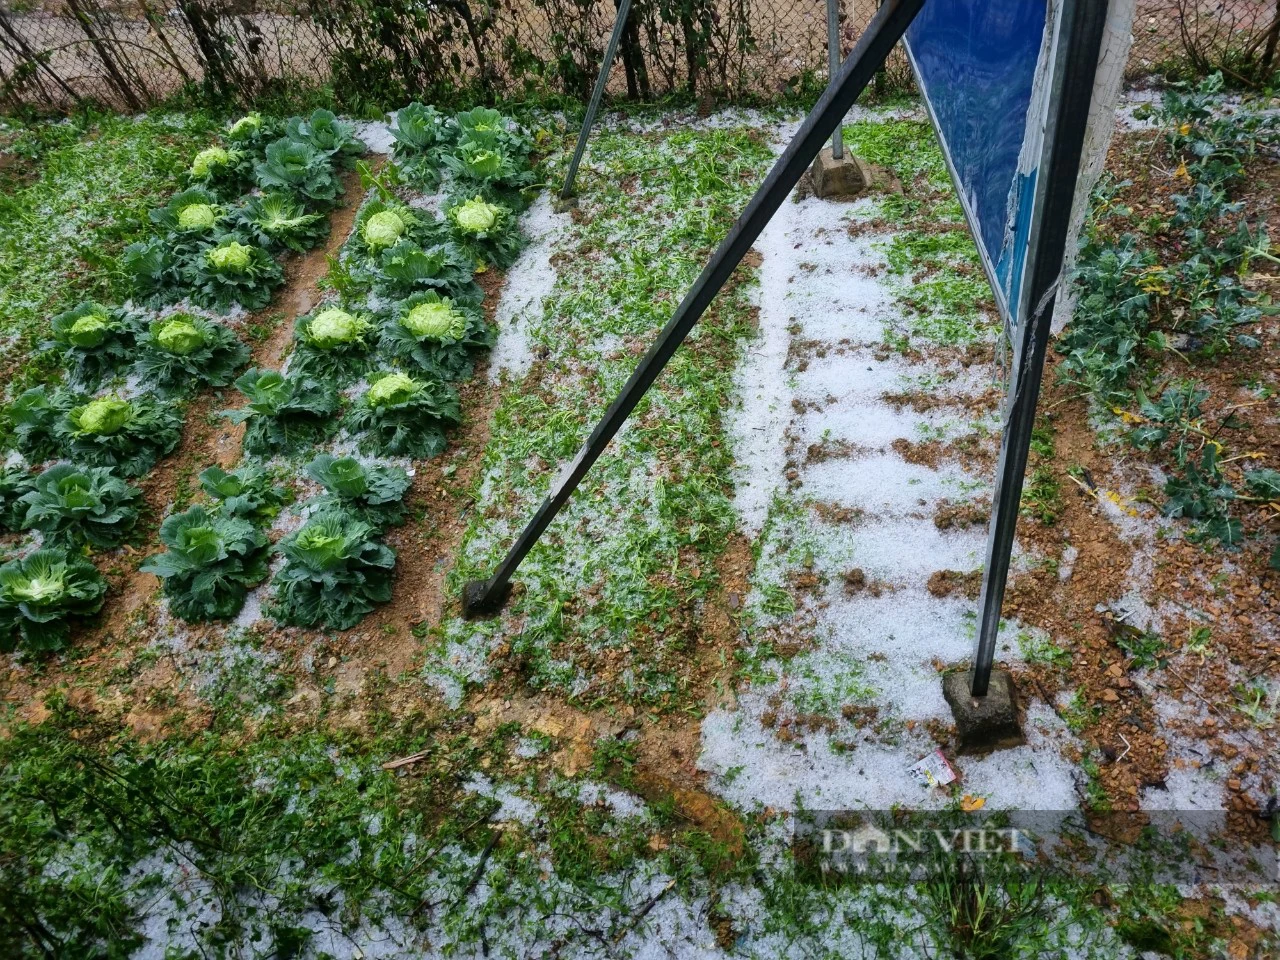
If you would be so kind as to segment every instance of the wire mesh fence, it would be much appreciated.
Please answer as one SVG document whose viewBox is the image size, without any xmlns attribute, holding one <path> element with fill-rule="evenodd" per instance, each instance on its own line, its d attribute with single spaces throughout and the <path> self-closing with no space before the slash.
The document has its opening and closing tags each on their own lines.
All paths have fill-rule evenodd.
<svg viewBox="0 0 1280 960">
<path fill-rule="evenodd" d="M 599 65 L 616 9 L 614 0 L 165 0 L 6 0 L 0 4 L 0 105 L 63 111 L 86 101 L 131 111 L 153 106 L 185 90 L 242 104 L 328 85 L 336 102 L 349 106 L 421 99 L 451 102 L 476 93 L 518 98 L 559 94 L 585 100 Z M 704 100 L 773 99 L 814 90 L 827 78 L 824 0 L 636 0 L 610 81 L 610 94 L 644 100 L 677 93 Z M 1129 76 L 1203 74 L 1218 68 L 1239 84 L 1261 84 L 1277 69 L 1280 0 L 1139 0 Z M 841 38 L 847 51 L 873 14 L 877 0 L 841 0 Z M 902 62 L 890 66 L 890 83 L 910 82 Z"/>
</svg>

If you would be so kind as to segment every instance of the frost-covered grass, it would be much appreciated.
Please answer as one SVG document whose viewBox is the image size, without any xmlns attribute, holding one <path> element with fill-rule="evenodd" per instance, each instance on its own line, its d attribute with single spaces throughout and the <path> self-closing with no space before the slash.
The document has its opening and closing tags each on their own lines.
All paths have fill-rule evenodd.
<svg viewBox="0 0 1280 960">
<path fill-rule="evenodd" d="M 217 122 L 202 114 L 151 114 L 140 118 L 105 116 L 47 126 L 39 136 L 28 130 L 16 143 L 38 153 L 38 160 L 14 160 L 19 170 L 33 163 L 35 178 L 0 192 L 0 337 L 5 338 L 5 358 L 29 354 L 13 388 L 20 388 L 39 373 L 39 364 L 53 360 L 30 349 L 48 334 L 48 318 L 86 298 L 120 303 L 128 296 L 127 284 L 116 263 L 123 246 L 151 232 L 148 210 L 161 204 L 195 151 L 205 145 Z"/>
</svg>

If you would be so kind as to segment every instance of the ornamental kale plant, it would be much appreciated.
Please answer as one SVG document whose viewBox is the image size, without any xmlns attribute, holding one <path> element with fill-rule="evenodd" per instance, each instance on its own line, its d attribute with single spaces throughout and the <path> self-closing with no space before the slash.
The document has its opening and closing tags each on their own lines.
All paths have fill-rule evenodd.
<svg viewBox="0 0 1280 960">
<path fill-rule="evenodd" d="M 230 328 L 193 314 L 177 313 L 151 323 L 147 332 L 139 338 L 138 345 L 140 353 L 135 368 L 141 380 L 156 387 L 163 393 L 186 393 L 203 384 L 220 387 L 229 384 L 248 361 L 250 352 Z"/>
<path fill-rule="evenodd" d="M 200 306 L 225 312 L 232 304 L 238 304 L 249 310 L 258 310 L 267 306 L 276 287 L 283 283 L 283 273 L 278 263 L 262 248 L 241 243 L 233 234 L 226 234 L 217 243 L 203 249 L 185 264 L 185 278 L 191 289 L 191 298 Z"/>
<path fill-rule="evenodd" d="M 415 102 L 398 110 L 390 130 L 394 140 L 393 157 L 395 163 L 410 182 L 422 189 L 432 189 L 439 183 L 439 148 L 447 146 L 454 135 L 454 129 L 449 126 L 445 117 L 434 108 Z"/>
<path fill-rule="evenodd" d="M 169 516 L 161 525 L 159 536 L 167 551 L 149 558 L 139 568 L 164 580 L 163 589 L 174 615 L 188 622 L 202 622 L 232 618 L 242 609 L 249 588 L 265 580 L 269 572 L 269 546 L 266 536 L 247 520 L 209 511 L 201 505 L 194 505 L 184 512 Z"/>
<path fill-rule="evenodd" d="M 61 649 L 65 645 L 69 632 L 69 619 L 91 616 L 100 610 L 108 586 L 93 564 L 83 557 L 63 550 L 50 548 L 37 550 L 24 558 L 16 558 L 0 566 L 0 651 L 11 652 L 20 644 L 29 652 L 41 652 Z"/>
<path fill-rule="evenodd" d="M 21 498 L 20 507 L 25 510 L 24 527 L 43 532 L 46 544 L 74 549 L 87 545 L 101 549 L 113 548 L 122 544 L 136 526 L 141 491 L 103 467 L 78 468 L 66 463 L 51 466 L 35 479 L 33 489 Z"/>
<path fill-rule="evenodd" d="M 496 333 L 486 322 L 480 309 L 471 302 L 453 300 L 429 291 L 411 296 L 397 305 L 392 319 L 383 327 L 382 348 L 385 354 L 404 365 L 410 365 L 430 378 L 447 381 L 464 379 L 470 376 L 474 365 L 474 354 L 477 349 L 492 347 Z"/>
<path fill-rule="evenodd" d="M 335 162 L 348 169 L 354 166 L 355 159 L 366 151 L 366 146 L 356 135 L 354 125 L 337 118 L 331 111 L 319 107 L 308 118 L 292 117 L 286 122 L 286 134 L 292 140 L 305 143 L 328 158 L 332 157 Z"/>
<path fill-rule="evenodd" d="M 255 165 L 255 178 L 258 185 L 265 190 L 284 189 L 324 206 L 332 205 L 343 191 L 339 178 L 335 175 L 329 155 L 318 150 L 308 142 L 283 137 L 270 144 L 266 150 L 265 159 Z"/>
<path fill-rule="evenodd" d="M 348 312 L 334 305 L 328 305 L 298 318 L 295 328 L 296 345 L 292 365 L 300 374 L 314 377 L 321 380 L 348 381 L 363 374 L 372 345 L 370 334 L 374 327 L 365 316 Z"/>
<path fill-rule="evenodd" d="M 340 514 L 352 516 L 379 529 L 402 523 L 406 510 L 404 498 L 411 484 L 411 478 L 403 468 L 392 465 L 364 465 L 353 457 L 336 458 L 328 454 L 319 454 L 306 468 L 307 475 L 326 489 L 326 495 L 314 501 L 318 513 L 330 509 Z"/>
<path fill-rule="evenodd" d="M 457 298 L 478 299 L 482 295 L 473 279 L 473 261 L 456 244 L 449 242 L 438 244 L 424 249 L 412 241 L 403 240 L 382 251 L 374 277 L 374 290 L 381 296 L 394 300 L 401 300 L 415 293 L 431 290 Z"/>
<path fill-rule="evenodd" d="M 27 470 L 16 465 L 0 464 L 0 527 L 10 531 L 18 531 L 23 529 L 22 525 L 26 512 L 26 507 L 21 502 L 21 498 L 33 489 L 33 478 Z"/>
<path fill-rule="evenodd" d="M 115 467 L 124 477 L 138 477 L 149 471 L 159 459 L 176 448 L 180 440 L 183 420 L 181 412 L 175 405 L 144 393 L 130 401 L 115 395 L 90 400 L 72 407 L 58 425 L 63 454 L 70 460 L 90 466 Z"/>
<path fill-rule="evenodd" d="M 252 158 L 248 153 L 215 145 L 197 152 L 185 177 L 190 185 L 206 189 L 219 198 L 226 200 L 233 199 L 246 191 L 250 185 L 253 169 Z"/>
<path fill-rule="evenodd" d="M 415 459 L 427 459 L 441 453 L 446 445 L 445 429 L 460 423 L 460 407 L 456 392 L 447 385 L 435 380 L 414 378 L 399 372 L 386 372 L 374 380 L 356 403 L 348 417 L 348 426 L 353 434 L 362 435 L 360 450 L 386 456 L 405 456 Z"/>
<path fill-rule="evenodd" d="M 274 598 L 269 614 L 281 623 L 344 630 L 354 626 L 377 605 L 390 600 L 392 575 L 396 556 L 392 549 L 376 541 L 374 527 L 355 518 L 330 511 L 312 517 L 301 529 L 283 539 L 278 548 L 285 558 L 285 564 L 273 580 Z"/>
<path fill-rule="evenodd" d="M 192 187 L 173 196 L 165 206 L 150 211 L 150 221 L 171 235 L 170 242 L 175 243 L 194 240 L 212 239 L 219 232 L 219 225 L 225 218 L 225 209 L 219 205 L 217 197 L 209 190 L 199 187 Z"/>
<path fill-rule="evenodd" d="M 104 379 L 114 377 L 132 362 L 136 335 L 141 327 L 141 318 L 121 308 L 109 308 L 93 302 L 85 302 L 73 309 L 55 316 L 51 322 L 53 340 L 43 347 L 61 349 L 65 363 L 74 377 L 87 385 L 95 386 Z"/>
<path fill-rule="evenodd" d="M 253 466 L 244 466 L 232 471 L 227 471 L 217 466 L 212 466 L 203 471 L 198 478 L 203 492 L 219 504 L 222 513 L 260 523 L 274 518 L 291 496 L 285 487 L 277 485 L 270 473 Z"/>
<path fill-rule="evenodd" d="M 512 211 L 506 207 L 486 201 L 483 196 L 477 195 L 470 199 L 454 199 L 446 206 L 445 215 L 453 232 L 455 241 L 481 266 L 490 264 L 504 270 L 514 262 L 524 244 L 519 232 L 515 227 Z"/>
<path fill-rule="evenodd" d="M 249 400 L 245 407 L 220 413 L 233 423 L 247 423 L 243 448 L 252 455 L 263 456 L 275 454 L 291 455 L 327 436 L 337 427 L 333 416 L 339 408 L 339 398 L 334 386 L 303 376 L 284 376 L 275 371 L 254 368 L 247 371 L 235 381 L 235 385 Z"/>
<path fill-rule="evenodd" d="M 249 198 L 237 212 L 237 228 L 249 241 L 270 250 L 283 249 L 301 252 L 311 249 L 329 234 L 329 220 L 324 214 L 308 212 L 303 204 L 287 191 L 277 190 Z"/>
</svg>

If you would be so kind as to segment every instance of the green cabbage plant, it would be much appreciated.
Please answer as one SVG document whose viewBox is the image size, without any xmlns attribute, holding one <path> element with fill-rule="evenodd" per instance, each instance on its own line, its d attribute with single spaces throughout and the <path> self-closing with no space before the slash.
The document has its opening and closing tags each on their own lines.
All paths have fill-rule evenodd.
<svg viewBox="0 0 1280 960">
<path fill-rule="evenodd" d="M 511 210 L 504 206 L 488 202 L 483 195 L 477 194 L 470 198 L 456 198 L 446 205 L 445 215 L 452 229 L 455 241 L 480 265 L 493 265 L 504 270 L 513 263 L 523 246 L 523 240 L 515 224 Z"/>
<path fill-rule="evenodd" d="M 403 240 L 381 252 L 374 278 L 374 290 L 381 296 L 394 300 L 399 300 L 421 291 L 434 290 L 446 295 L 479 299 L 482 294 L 473 279 L 473 261 L 453 242 L 436 244 L 425 249 L 411 241 Z"/>
<path fill-rule="evenodd" d="M 285 249 L 301 252 L 311 249 L 329 234 L 329 220 L 323 213 L 308 212 L 304 204 L 287 191 L 275 190 L 259 196 L 250 197 L 237 212 L 238 229 L 246 234 L 249 240 L 267 249 Z"/>
<path fill-rule="evenodd" d="M 325 380 L 350 380 L 362 374 L 375 338 L 371 336 L 373 326 L 365 315 L 350 313 L 330 303 L 297 319 L 295 327 L 296 345 L 291 368 L 302 374 Z"/>
<path fill-rule="evenodd" d="M 144 475 L 163 456 L 173 451 L 180 441 L 183 418 L 181 410 L 172 403 L 149 394 L 144 394 L 132 399 L 125 399 L 117 395 L 91 399 L 72 407 L 60 421 L 58 431 L 62 440 L 62 454 L 72 461 L 90 466 L 114 467 L 127 478 Z"/>
<path fill-rule="evenodd" d="M 509 123 L 499 111 L 483 107 L 477 107 L 470 110 L 457 113 L 454 118 L 459 145 L 470 144 L 489 149 L 500 148 L 507 154 L 523 164 L 531 151 L 532 143 L 526 133 L 513 122 Z"/>
<path fill-rule="evenodd" d="M 238 378 L 234 385 L 249 399 L 246 407 L 222 411 L 221 415 L 234 423 L 245 423 L 244 450 L 253 455 L 260 456 L 276 454 L 290 455 L 330 434 L 336 427 L 334 416 L 339 406 L 339 398 L 334 386 L 303 376 L 284 376 L 277 371 L 252 368 Z"/>
<path fill-rule="evenodd" d="M 186 178 L 189 185 L 203 188 L 210 191 L 218 198 L 232 199 L 240 195 L 249 187 L 252 170 L 252 160 L 249 154 L 238 149 L 214 145 L 200 151 L 194 156 Z"/>
<path fill-rule="evenodd" d="M 377 258 L 385 251 L 404 241 L 412 241 L 420 245 L 432 242 L 439 237 L 440 230 L 434 220 L 424 218 L 408 206 L 392 201 L 385 201 L 376 197 L 365 202 L 358 212 L 348 244 L 354 253 L 365 258 Z"/>
<path fill-rule="evenodd" d="M 0 527 L 10 531 L 22 531 L 27 507 L 21 502 L 21 498 L 33 489 L 33 479 L 28 470 L 15 464 L 0 464 Z"/>
<path fill-rule="evenodd" d="M 44 535 L 46 544 L 77 549 L 86 545 L 101 549 L 115 548 L 123 543 L 136 526 L 141 491 L 104 467 L 79 468 L 64 463 L 54 465 L 35 478 L 33 489 L 21 498 L 20 505 L 25 511 L 23 524 L 25 528 L 38 530 Z"/>
<path fill-rule="evenodd" d="M 328 454 L 320 454 L 306 466 L 306 474 L 326 490 L 326 494 L 314 501 L 319 510 L 332 509 L 341 514 L 353 516 L 380 529 L 401 523 L 407 510 L 404 498 L 411 484 L 411 478 L 403 468 L 392 465 L 365 465 L 353 457 L 336 458 Z"/>
<path fill-rule="evenodd" d="M 348 168 L 354 166 L 355 159 L 366 151 L 366 146 L 357 136 L 353 125 L 340 119 L 328 109 L 318 108 L 308 118 L 292 117 L 286 122 L 286 134 L 290 139 L 307 144 L 327 157 L 333 157 L 336 162 Z"/>
<path fill-rule="evenodd" d="M 0 566 L 0 651 L 11 652 L 21 643 L 27 651 L 38 652 L 61 649 L 69 636 L 70 619 L 87 617 L 97 613 L 102 606 L 107 584 L 94 565 L 82 556 L 61 549 L 49 548 L 37 550 L 24 558 L 15 558 Z"/>
<path fill-rule="evenodd" d="M 53 338 L 45 347 L 61 349 L 65 363 L 76 378 L 88 385 L 95 385 L 122 372 L 134 359 L 135 339 L 141 328 L 141 321 L 138 316 L 120 308 L 109 308 L 93 302 L 85 302 L 54 317 L 51 322 Z"/>
<path fill-rule="evenodd" d="M 390 600 L 395 551 L 375 539 L 376 528 L 353 517 L 327 510 L 311 518 L 299 530 L 283 539 L 278 548 L 286 561 L 273 580 L 274 600 L 269 610 L 271 617 L 284 624 L 345 630 L 354 626 L 377 605 Z"/>
<path fill-rule="evenodd" d="M 360 451 L 385 456 L 405 456 L 415 459 L 427 459 L 441 453 L 446 445 L 445 430 L 460 423 L 460 407 L 456 392 L 446 384 L 430 379 L 416 379 L 401 372 L 386 372 L 372 379 L 369 386 L 356 402 L 347 419 L 348 430 L 360 437 Z"/>
<path fill-rule="evenodd" d="M 120 266 L 128 280 L 134 299 L 154 305 L 173 301 L 184 295 L 186 288 L 184 268 L 192 256 L 198 256 L 198 252 L 170 245 L 164 237 L 153 237 L 127 245 L 121 253 Z"/>
<path fill-rule="evenodd" d="M 170 242 L 178 242 L 191 237 L 208 237 L 216 234 L 220 221 L 224 218 L 225 212 L 212 192 L 200 187 L 192 187 L 174 195 L 165 206 L 150 211 L 151 222 L 173 235 Z"/>
<path fill-rule="evenodd" d="M 265 159 L 255 165 L 255 178 L 259 186 L 265 190 L 283 189 L 325 206 L 332 205 L 343 191 L 341 181 L 335 173 L 329 155 L 317 149 L 308 142 L 296 140 L 286 136 L 275 141 L 266 148 Z"/>
<path fill-rule="evenodd" d="M 263 117 L 260 113 L 251 112 L 232 122 L 224 135 L 226 140 L 243 154 L 260 158 L 265 150 L 265 146 L 279 137 L 283 131 L 282 125 L 276 120 Z"/>
<path fill-rule="evenodd" d="M 398 110 L 390 130 L 394 140 L 393 159 L 409 182 L 422 189 L 433 189 L 438 183 L 439 148 L 448 144 L 455 131 L 434 107 L 415 102 Z"/>
<path fill-rule="evenodd" d="M 444 156 L 443 161 L 453 175 L 458 188 L 466 194 L 483 194 L 496 197 L 514 209 L 524 209 L 532 198 L 525 192 L 536 183 L 533 171 L 526 163 L 516 161 L 500 146 L 491 146 L 464 139 L 455 152 Z"/>
<path fill-rule="evenodd" d="M 429 291 L 413 295 L 397 305 L 390 321 L 385 324 L 382 339 L 382 350 L 387 356 L 432 378 L 440 380 L 459 380 L 471 376 L 476 350 L 493 346 L 495 332 L 474 302 L 459 301 Z"/>
<path fill-rule="evenodd" d="M 191 299 L 202 307 L 224 311 L 236 303 L 250 310 L 258 310 L 267 306 L 276 287 L 283 283 L 283 273 L 278 263 L 261 247 L 244 244 L 232 234 L 228 234 L 192 257 L 186 266 L 186 278 L 191 287 Z"/>
<path fill-rule="evenodd" d="M 228 516 L 244 518 L 256 522 L 263 522 L 275 517 L 289 499 L 289 491 L 284 487 L 276 484 L 272 476 L 260 468 L 248 465 L 229 472 L 218 466 L 212 466 L 201 472 L 198 479 L 203 492 L 219 504 L 222 512 Z"/>
<path fill-rule="evenodd" d="M 57 457 L 62 453 L 63 439 L 58 426 L 77 401 L 77 395 L 67 390 L 50 390 L 44 384 L 27 389 L 6 408 L 6 416 L 12 427 L 15 447 L 32 463 L 40 463 Z"/>
<path fill-rule="evenodd" d="M 203 384 L 220 387 L 229 384 L 248 361 L 250 352 L 230 328 L 190 313 L 176 313 L 150 324 L 148 331 L 138 339 L 139 355 L 135 368 L 142 382 L 156 386 L 163 394 L 187 392 Z"/>
<path fill-rule="evenodd" d="M 183 512 L 169 516 L 161 525 L 159 537 L 166 550 L 147 559 L 139 568 L 160 578 L 173 615 L 189 623 L 233 618 L 243 607 L 249 588 L 265 580 L 269 572 L 269 544 L 265 535 L 247 520 L 225 515 L 196 504 Z"/>
</svg>

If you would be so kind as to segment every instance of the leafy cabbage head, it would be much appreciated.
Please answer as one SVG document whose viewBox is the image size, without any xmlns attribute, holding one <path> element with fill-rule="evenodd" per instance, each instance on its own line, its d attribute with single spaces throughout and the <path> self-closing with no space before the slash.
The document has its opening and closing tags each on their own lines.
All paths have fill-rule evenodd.
<svg viewBox="0 0 1280 960">
<path fill-rule="evenodd" d="M 465 334 L 466 320 L 464 316 L 453 309 L 450 301 L 446 299 L 424 302 L 414 307 L 405 314 L 401 321 L 402 326 L 418 339 L 448 340 L 458 340 Z"/>
<path fill-rule="evenodd" d="M 238 274 L 247 272 L 251 264 L 251 256 L 252 248 L 233 240 L 226 244 L 209 249 L 206 256 L 210 266 L 218 272 Z"/>
<path fill-rule="evenodd" d="M 337 308 L 328 308 L 316 314 L 305 329 L 305 337 L 308 342 L 321 349 L 328 349 L 360 341 L 371 325 L 367 321 Z"/>
<path fill-rule="evenodd" d="M 406 402 L 419 392 L 421 384 L 408 375 L 398 372 L 388 374 L 371 384 L 365 395 L 370 406 L 379 407 Z"/>
<path fill-rule="evenodd" d="M 206 230 L 212 227 L 216 220 L 216 212 L 211 205 L 204 203 L 191 203 L 178 210 L 177 221 L 179 228 L 186 230 Z"/>
<path fill-rule="evenodd" d="M 496 206 L 487 202 L 481 196 L 477 196 L 452 209 L 451 214 L 459 229 L 464 233 L 475 234 L 485 233 L 493 228 L 497 221 L 500 209 Z"/>
<path fill-rule="evenodd" d="M 475 176 L 482 178 L 495 177 L 500 171 L 503 164 L 503 155 L 495 150 L 479 149 L 471 153 L 467 160 L 467 165 Z"/>
<path fill-rule="evenodd" d="M 169 353 L 184 356 L 191 354 L 205 344 L 205 334 L 191 317 L 177 316 L 162 324 L 156 335 L 156 339 L 160 346 Z"/>
<path fill-rule="evenodd" d="M 323 514 L 309 521 L 295 536 L 293 548 L 307 566 L 316 570 L 327 571 L 339 567 L 346 558 L 351 543 L 356 539 L 352 534 L 360 531 L 348 531 L 341 517 L 330 514 Z"/>
<path fill-rule="evenodd" d="M 54 562 L 38 552 L 23 567 L 22 571 L 25 575 L 10 575 L 3 589 L 11 600 L 41 607 L 52 606 L 66 591 L 67 566 L 63 563 Z"/>
<path fill-rule="evenodd" d="M 102 313 L 90 312 L 76 319 L 70 328 L 67 335 L 71 343 L 80 348 L 87 349 L 99 346 L 105 339 L 112 326 L 108 317 Z"/>
<path fill-rule="evenodd" d="M 233 159 L 231 152 L 221 147 L 213 146 L 200 151 L 194 156 L 190 171 L 191 176 L 198 179 L 207 178 L 215 169 L 229 165 Z"/>
<path fill-rule="evenodd" d="M 362 237 L 369 247 L 376 249 L 392 246 L 405 233 L 406 226 L 402 217 L 394 211 L 385 210 L 372 214 L 365 223 L 362 230 Z"/>
<path fill-rule="evenodd" d="M 234 122 L 229 129 L 228 135 L 234 139 L 241 139 L 253 136 L 261 129 L 262 119 L 260 114 L 254 112 L 248 114 Z"/>
<path fill-rule="evenodd" d="M 87 404 L 72 411 L 71 419 L 75 427 L 83 434 L 106 435 L 112 434 L 123 428 L 132 419 L 133 409 L 129 402 L 119 397 L 107 397 L 93 400 Z"/>
</svg>

